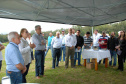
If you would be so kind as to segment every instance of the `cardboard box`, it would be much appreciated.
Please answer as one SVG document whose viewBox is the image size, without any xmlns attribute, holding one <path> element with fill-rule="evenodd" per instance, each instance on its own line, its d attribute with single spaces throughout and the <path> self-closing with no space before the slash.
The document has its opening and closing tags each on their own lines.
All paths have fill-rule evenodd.
<svg viewBox="0 0 126 84">
<path fill-rule="evenodd" d="M 95 59 L 91 59 L 91 62 L 95 64 Z"/>
<path fill-rule="evenodd" d="M 89 69 L 93 69 L 95 67 L 93 63 L 92 62 L 90 63 L 86 63 L 86 68 Z"/>
</svg>

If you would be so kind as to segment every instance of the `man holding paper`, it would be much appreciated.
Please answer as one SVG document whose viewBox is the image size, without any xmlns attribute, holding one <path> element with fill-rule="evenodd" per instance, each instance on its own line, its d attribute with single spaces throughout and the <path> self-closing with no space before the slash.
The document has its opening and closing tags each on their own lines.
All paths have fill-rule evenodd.
<svg viewBox="0 0 126 84">
<path fill-rule="evenodd" d="M 84 41 L 82 36 L 80 36 L 80 30 L 77 30 L 76 35 L 77 33 L 76 37 L 77 41 L 75 48 L 75 52 L 74 61 L 74 65 L 76 65 L 76 60 L 78 57 L 78 65 L 81 65 L 80 60 L 81 62 L 81 54 L 82 48 Z"/>
</svg>

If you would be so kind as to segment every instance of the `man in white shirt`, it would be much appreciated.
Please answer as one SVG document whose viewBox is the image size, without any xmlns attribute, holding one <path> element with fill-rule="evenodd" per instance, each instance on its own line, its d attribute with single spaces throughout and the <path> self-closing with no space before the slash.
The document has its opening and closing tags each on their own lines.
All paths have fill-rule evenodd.
<svg viewBox="0 0 126 84">
<path fill-rule="evenodd" d="M 65 63 L 65 32 L 66 31 L 62 30 L 62 35 L 61 33 L 60 37 L 62 40 L 62 42 L 61 53 L 59 61 L 61 61 L 62 57 L 62 51 L 63 53 L 63 60 Z"/>
<path fill-rule="evenodd" d="M 95 47 L 99 48 L 99 43 L 98 42 L 100 38 L 101 35 L 98 33 L 98 30 L 95 30 L 93 36 L 93 47 Z"/>
<path fill-rule="evenodd" d="M 65 39 L 66 51 L 66 57 L 65 64 L 65 68 L 68 68 L 69 60 L 69 56 L 71 56 L 71 67 L 74 68 L 74 58 L 75 50 L 75 46 L 77 42 L 75 35 L 72 34 L 72 29 L 71 28 L 67 31 L 70 32 L 66 35 Z"/>
<path fill-rule="evenodd" d="M 56 37 L 53 38 L 51 44 L 53 47 L 53 61 L 52 68 L 55 69 L 55 63 L 57 68 L 59 64 L 59 60 L 61 53 L 62 39 L 60 37 L 60 32 L 56 32 Z M 57 58 L 57 62 L 56 59 L 56 57 Z M 56 61 L 56 64 L 55 62 Z"/>
<path fill-rule="evenodd" d="M 1 42 L 0 43 L 0 72 L 1 70 L 3 57 L 2 56 L 2 52 L 1 52 L 4 48 L 4 44 L 3 46 Z"/>
</svg>

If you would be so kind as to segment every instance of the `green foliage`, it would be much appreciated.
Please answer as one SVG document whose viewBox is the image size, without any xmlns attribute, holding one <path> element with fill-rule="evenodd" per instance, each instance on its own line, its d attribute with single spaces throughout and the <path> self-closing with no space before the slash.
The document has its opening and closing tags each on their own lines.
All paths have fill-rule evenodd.
<svg viewBox="0 0 126 84">
<path fill-rule="evenodd" d="M 7 33 L 6 35 L 2 34 L 0 34 L 0 40 L 3 44 L 3 42 L 7 42 L 8 41 L 7 37 Z"/>
<path fill-rule="evenodd" d="M 118 33 L 117 32 L 121 30 L 122 30 L 126 31 L 126 21 L 122 21 L 122 22 L 115 23 L 102 25 L 100 26 L 94 26 L 94 31 L 96 29 L 100 32 L 98 33 L 102 33 L 102 31 L 106 31 L 106 34 L 107 32 L 110 36 L 111 32 L 115 32 L 116 36 L 118 36 Z M 75 31 L 80 30 L 81 31 L 81 35 L 84 36 L 88 30 L 91 34 L 92 36 L 92 27 L 86 26 L 81 26 L 75 25 L 77 26 L 73 25 L 75 26 L 71 27 L 75 29 Z M 54 31 L 46 31 L 41 33 L 44 33 L 45 36 L 43 37 L 47 40 L 48 37 L 50 32 L 52 32 L 53 36 L 54 34 L 54 37 L 57 31 L 62 32 L 60 31 L 65 30 L 66 35 L 68 33 L 68 29 L 60 28 L 62 29 L 58 29 Z M 8 34 L 0 34 L 0 41 L 3 43 L 8 42 L 7 35 Z M 32 36 L 35 32 L 35 30 L 33 30 L 29 33 L 31 33 Z"/>
<path fill-rule="evenodd" d="M 121 21 L 123 22 L 120 22 L 109 24 L 102 25 L 98 26 L 94 26 L 93 30 L 94 29 L 95 31 L 96 29 L 100 32 L 98 33 L 102 33 L 102 31 L 104 31 L 110 35 L 112 33 L 110 32 L 115 32 L 116 36 L 118 36 L 118 31 L 122 30 L 126 31 L 126 21 Z M 75 31 L 80 30 L 81 32 L 81 36 L 84 36 L 88 30 L 91 34 L 92 35 L 92 27 L 87 26 L 83 26 L 73 25 L 75 26 L 71 27 L 75 29 Z M 52 32 L 54 36 L 55 36 L 55 35 L 57 31 L 62 32 L 60 31 L 65 30 L 66 35 L 68 33 L 68 29 L 66 29 L 60 28 L 62 29 L 58 29 L 54 31 L 50 31 L 42 32 L 46 35 L 43 37 L 47 39 L 49 35 L 50 32 Z"/>
</svg>

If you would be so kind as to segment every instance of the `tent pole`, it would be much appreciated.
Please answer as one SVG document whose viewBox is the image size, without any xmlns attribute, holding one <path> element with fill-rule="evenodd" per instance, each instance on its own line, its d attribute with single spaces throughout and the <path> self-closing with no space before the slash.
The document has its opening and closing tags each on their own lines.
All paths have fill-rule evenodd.
<svg viewBox="0 0 126 84">
<path fill-rule="evenodd" d="M 92 27 L 92 37 L 93 35 L 93 25 Z"/>
</svg>

